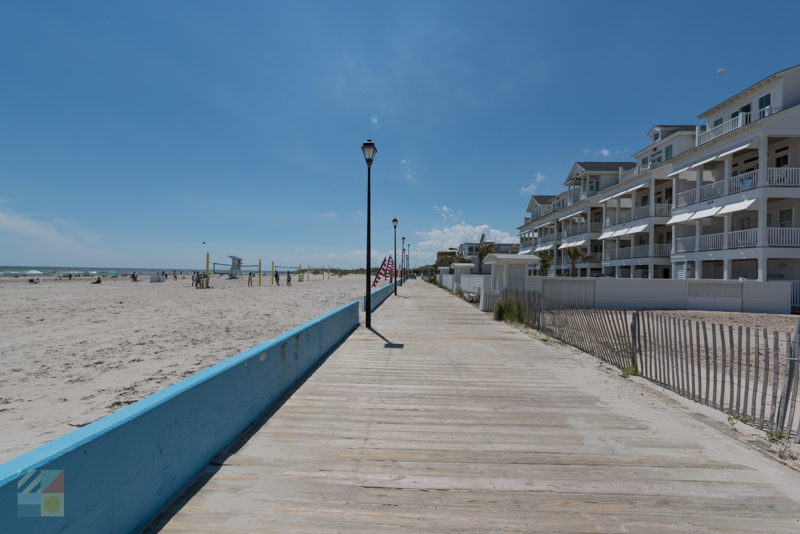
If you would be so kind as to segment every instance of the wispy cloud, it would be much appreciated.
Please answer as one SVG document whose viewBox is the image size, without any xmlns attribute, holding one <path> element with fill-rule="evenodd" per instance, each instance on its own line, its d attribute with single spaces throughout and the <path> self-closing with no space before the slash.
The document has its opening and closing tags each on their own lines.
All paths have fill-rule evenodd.
<svg viewBox="0 0 800 534">
<path fill-rule="evenodd" d="M 336 213 L 334 212 L 327 212 L 323 214 L 324 217 L 329 218 L 334 218 L 336 217 Z"/>
<path fill-rule="evenodd" d="M 582 148 L 581 153 L 587 155 L 593 155 L 597 157 L 607 158 L 613 155 L 616 156 L 629 156 L 629 148 L 614 149 L 604 148 L 595 149 L 587 148 Z"/>
<path fill-rule="evenodd" d="M 413 165 L 410 161 L 406 159 L 402 159 L 400 162 L 401 171 L 402 175 L 405 179 L 410 181 L 414 181 L 413 169 Z"/>
<path fill-rule="evenodd" d="M 540 172 L 536 172 L 534 178 L 529 185 L 524 187 L 520 190 L 520 194 L 527 195 L 532 195 L 536 190 L 539 184 L 543 183 L 545 180 L 545 176 Z"/>
<path fill-rule="evenodd" d="M 440 213 L 441 217 L 446 220 L 459 220 L 461 212 L 448 207 L 443 205 L 443 206 L 434 205 L 433 209 Z"/>
<path fill-rule="evenodd" d="M 29 241 L 41 246 L 65 248 L 74 247 L 83 247 L 99 239 L 100 235 L 73 222 L 64 219 L 38 220 L 29 215 L 21 214 L 5 209 L 0 209 L 0 233 L 10 237 Z"/>
</svg>

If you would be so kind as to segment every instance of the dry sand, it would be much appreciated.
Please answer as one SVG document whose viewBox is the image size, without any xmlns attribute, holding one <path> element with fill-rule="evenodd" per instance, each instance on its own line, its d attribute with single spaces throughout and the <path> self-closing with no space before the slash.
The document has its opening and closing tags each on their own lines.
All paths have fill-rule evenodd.
<svg viewBox="0 0 800 534">
<path fill-rule="evenodd" d="M 230 280 L 212 277 L 212 290 L 196 290 L 189 279 L 154 283 L 106 279 L 100 285 L 91 285 L 88 279 L 65 281 L 48 280 L 38 285 L 30 285 L 24 280 L 0 280 L 0 362 L 3 366 L 0 375 L 0 459 L 1 463 L 140 399 L 243 350 L 253 346 L 363 295 L 364 276 L 352 275 L 323 281 L 318 274 L 310 282 L 295 282 L 292 288 L 270 286 L 268 277 L 262 287 L 247 288 L 246 280 Z"/>
</svg>

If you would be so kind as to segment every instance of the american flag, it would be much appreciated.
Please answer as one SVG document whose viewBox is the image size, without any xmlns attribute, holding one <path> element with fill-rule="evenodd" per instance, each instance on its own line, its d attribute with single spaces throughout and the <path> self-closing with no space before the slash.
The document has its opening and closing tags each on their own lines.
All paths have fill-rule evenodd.
<svg viewBox="0 0 800 534">
<path fill-rule="evenodd" d="M 387 263 L 386 257 L 385 257 L 380 267 L 372 285 L 373 288 L 377 286 L 382 277 L 386 276 L 387 271 L 386 267 Z"/>
</svg>

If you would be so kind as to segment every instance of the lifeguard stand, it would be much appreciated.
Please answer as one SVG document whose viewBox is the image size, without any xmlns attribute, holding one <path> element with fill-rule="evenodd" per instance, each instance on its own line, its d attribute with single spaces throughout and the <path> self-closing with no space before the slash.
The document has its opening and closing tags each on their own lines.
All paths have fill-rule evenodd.
<svg viewBox="0 0 800 534">
<path fill-rule="evenodd" d="M 243 259 L 236 256 L 231 255 L 227 256 L 231 259 L 231 264 L 228 279 L 236 279 L 240 276 L 241 272 L 242 264 Z"/>
</svg>

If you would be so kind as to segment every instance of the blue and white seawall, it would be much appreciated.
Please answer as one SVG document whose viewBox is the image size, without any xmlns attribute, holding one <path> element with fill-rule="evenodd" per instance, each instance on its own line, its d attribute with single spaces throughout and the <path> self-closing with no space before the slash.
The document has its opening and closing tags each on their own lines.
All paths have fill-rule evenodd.
<svg viewBox="0 0 800 534">
<path fill-rule="evenodd" d="M 231 357 L 178 383 L 21 456 L 0 466 L 0 534 L 56 533 L 103 534 L 136 532 L 149 522 L 188 485 L 210 461 L 289 391 L 359 326 L 358 301 L 353 301 L 277 337 Z M 35 476 L 24 477 L 36 469 L 50 473 L 63 470 L 63 512 L 50 517 L 21 517 L 18 502 L 31 502 L 32 496 L 18 498 L 22 492 L 36 493 Z"/>
</svg>

